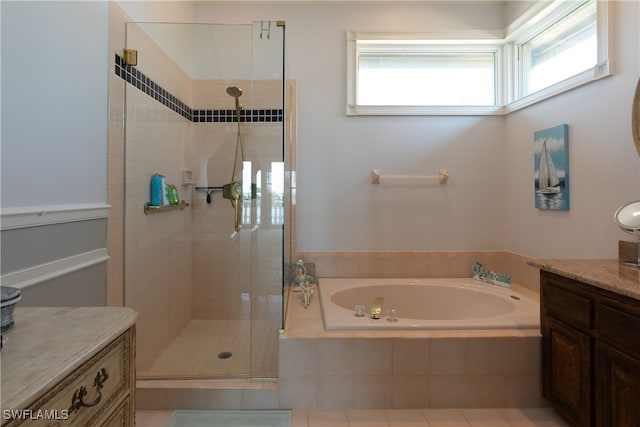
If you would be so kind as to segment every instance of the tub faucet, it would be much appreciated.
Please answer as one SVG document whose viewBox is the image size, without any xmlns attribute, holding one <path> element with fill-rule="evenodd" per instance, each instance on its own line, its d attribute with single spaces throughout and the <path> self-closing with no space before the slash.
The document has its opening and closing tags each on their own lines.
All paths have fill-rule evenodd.
<svg viewBox="0 0 640 427">
<path fill-rule="evenodd" d="M 370 310 L 370 317 L 373 319 L 380 319 L 382 310 L 382 307 L 384 299 L 382 297 L 378 297 L 376 298 L 375 298 L 371 305 Z"/>
</svg>

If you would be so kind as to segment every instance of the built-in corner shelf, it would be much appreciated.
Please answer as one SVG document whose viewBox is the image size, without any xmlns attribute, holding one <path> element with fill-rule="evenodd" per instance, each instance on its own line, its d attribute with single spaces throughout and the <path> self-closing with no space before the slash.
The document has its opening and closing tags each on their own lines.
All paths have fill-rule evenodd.
<svg viewBox="0 0 640 427">
<path fill-rule="evenodd" d="M 145 203 L 144 208 L 144 213 L 149 214 L 169 211 L 176 210 L 182 210 L 189 206 L 189 204 L 183 200 L 177 205 L 171 205 L 153 206 L 148 204 L 150 203 Z"/>
<path fill-rule="evenodd" d="M 181 171 L 181 185 L 184 186 L 188 186 L 195 185 L 195 181 L 193 179 L 193 174 L 191 170 L 183 169 Z"/>
</svg>

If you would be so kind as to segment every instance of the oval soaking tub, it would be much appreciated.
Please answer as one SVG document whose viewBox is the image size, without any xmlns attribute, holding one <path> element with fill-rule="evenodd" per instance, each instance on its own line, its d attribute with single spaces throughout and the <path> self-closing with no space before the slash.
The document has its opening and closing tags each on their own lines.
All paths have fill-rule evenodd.
<svg viewBox="0 0 640 427">
<path fill-rule="evenodd" d="M 386 279 L 376 278 L 319 278 L 318 286 L 325 330 L 414 329 L 430 329 L 434 330 L 451 329 L 510 329 L 539 328 L 539 302 L 512 289 L 477 281 L 471 278 Z M 373 303 L 377 298 L 382 298 L 381 314 L 379 319 L 371 319 L 370 310 Z M 363 305 L 365 317 L 356 316 L 357 305 Z M 395 321 L 388 316 L 391 309 L 396 311 Z"/>
</svg>

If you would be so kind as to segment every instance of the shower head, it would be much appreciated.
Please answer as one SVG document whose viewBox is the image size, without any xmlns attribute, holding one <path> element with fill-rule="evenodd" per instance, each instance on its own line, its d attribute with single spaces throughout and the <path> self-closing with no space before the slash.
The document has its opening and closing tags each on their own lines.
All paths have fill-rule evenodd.
<svg viewBox="0 0 640 427">
<path fill-rule="evenodd" d="M 242 94 L 242 90 L 239 88 L 235 86 L 228 86 L 226 90 L 227 94 L 235 98 L 235 102 L 236 112 L 239 120 L 241 106 L 240 108 L 239 98 Z"/>
<path fill-rule="evenodd" d="M 240 97 L 242 94 L 242 90 L 239 88 L 235 86 L 229 86 L 231 87 L 227 87 L 226 91 L 228 95 L 229 95 L 236 98 Z"/>
</svg>

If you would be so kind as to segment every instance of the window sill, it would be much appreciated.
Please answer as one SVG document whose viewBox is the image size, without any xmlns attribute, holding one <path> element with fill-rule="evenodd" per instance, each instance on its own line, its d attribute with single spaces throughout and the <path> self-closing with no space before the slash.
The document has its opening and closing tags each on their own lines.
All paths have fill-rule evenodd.
<svg viewBox="0 0 640 427">
<path fill-rule="evenodd" d="M 606 77 L 612 75 L 608 61 L 604 61 L 591 69 L 564 80 L 553 85 L 528 95 L 506 105 L 503 110 L 503 114 L 506 115 L 545 100 Z"/>
<path fill-rule="evenodd" d="M 346 107 L 346 116 L 504 116 L 537 103 L 606 77 L 612 75 L 608 60 L 591 69 L 551 86 L 533 93 L 503 106 L 383 106 L 366 106 L 350 104 Z"/>
<path fill-rule="evenodd" d="M 409 116 L 415 115 L 432 116 L 469 116 L 502 115 L 503 107 L 497 106 L 373 106 L 347 105 L 347 116 Z"/>
</svg>

